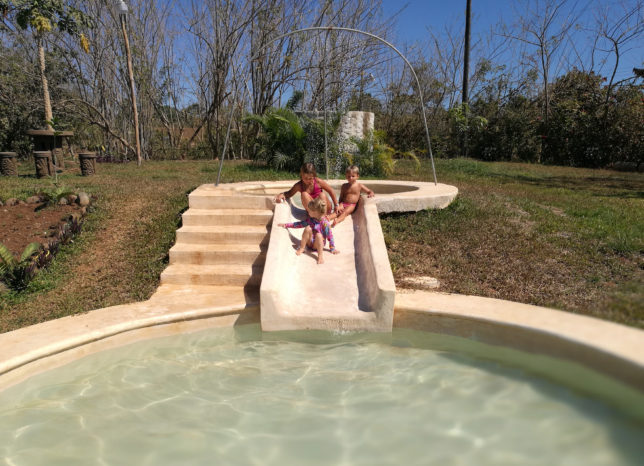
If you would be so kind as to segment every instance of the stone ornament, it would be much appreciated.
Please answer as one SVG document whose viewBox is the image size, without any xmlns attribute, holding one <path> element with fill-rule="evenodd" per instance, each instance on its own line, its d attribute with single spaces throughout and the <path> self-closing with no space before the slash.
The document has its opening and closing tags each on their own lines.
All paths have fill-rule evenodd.
<svg viewBox="0 0 644 466">
<path fill-rule="evenodd" d="M 90 176 L 96 173 L 96 156 L 94 152 L 83 152 L 79 154 L 79 160 L 81 171 L 82 176 Z"/>
<path fill-rule="evenodd" d="M 51 157 L 51 151 L 33 151 L 36 173 L 37 178 L 41 178 L 54 175 L 54 169 Z"/>
<path fill-rule="evenodd" d="M 18 176 L 17 163 L 17 154 L 14 152 L 0 152 L 0 173 L 5 176 Z"/>
</svg>

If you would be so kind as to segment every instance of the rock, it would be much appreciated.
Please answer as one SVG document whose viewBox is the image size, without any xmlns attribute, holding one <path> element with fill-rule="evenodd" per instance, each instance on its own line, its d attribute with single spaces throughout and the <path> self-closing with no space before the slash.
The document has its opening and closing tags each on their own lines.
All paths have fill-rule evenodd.
<svg viewBox="0 0 644 466">
<path fill-rule="evenodd" d="M 82 215 L 86 215 L 87 213 L 87 206 L 85 206 L 80 209 L 81 216 Z"/>
<path fill-rule="evenodd" d="M 26 202 L 22 200 L 18 200 L 17 204 L 20 205 L 27 205 L 27 203 Z"/>
<path fill-rule="evenodd" d="M 74 194 L 72 194 L 67 197 L 67 198 L 70 204 L 72 204 L 76 202 L 78 198 L 78 196 Z"/>
<path fill-rule="evenodd" d="M 62 197 L 58 202 L 59 205 L 68 205 L 69 201 L 64 197 Z"/>
<path fill-rule="evenodd" d="M 440 283 L 436 278 L 425 276 L 419 276 L 415 277 L 407 277 L 402 279 L 402 283 L 406 285 L 418 287 L 422 289 L 435 289 L 440 287 Z"/>
<path fill-rule="evenodd" d="M 41 202 L 42 200 L 40 196 L 37 195 L 26 198 L 26 203 L 29 204 L 37 204 Z"/>
<path fill-rule="evenodd" d="M 79 192 L 77 201 L 80 206 L 88 206 L 90 203 L 90 198 L 87 193 L 83 192 Z"/>
<path fill-rule="evenodd" d="M 6 200 L 5 203 L 6 206 L 14 206 L 18 204 L 18 199 L 14 198 L 10 198 Z"/>
</svg>

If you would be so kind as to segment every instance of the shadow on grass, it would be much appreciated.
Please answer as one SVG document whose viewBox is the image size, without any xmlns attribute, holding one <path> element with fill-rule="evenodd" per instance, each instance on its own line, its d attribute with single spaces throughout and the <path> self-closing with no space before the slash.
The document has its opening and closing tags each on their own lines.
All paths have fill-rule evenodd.
<svg viewBox="0 0 644 466">
<path fill-rule="evenodd" d="M 498 173 L 488 173 L 483 176 L 498 180 L 503 183 L 518 183 L 553 189 L 563 189 L 588 192 L 591 196 L 630 198 L 639 199 L 644 198 L 644 176 L 641 182 L 635 180 L 622 177 L 617 177 L 604 178 L 595 176 L 591 177 L 555 176 L 544 177 L 532 176 L 524 174 Z"/>
</svg>

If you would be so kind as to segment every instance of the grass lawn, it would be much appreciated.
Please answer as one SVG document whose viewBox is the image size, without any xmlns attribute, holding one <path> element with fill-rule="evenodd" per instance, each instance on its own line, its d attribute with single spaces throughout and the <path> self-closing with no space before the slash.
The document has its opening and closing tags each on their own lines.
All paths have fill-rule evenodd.
<svg viewBox="0 0 644 466">
<path fill-rule="evenodd" d="M 493 297 L 562 309 L 644 328 L 644 175 L 592 170 L 454 159 L 437 161 L 438 182 L 456 185 L 461 194 L 449 208 L 439 211 L 384 215 L 381 220 L 396 281 L 408 276 L 428 275 L 439 279 L 442 291 Z M 146 162 L 140 169 L 134 164 L 99 164 L 95 177 L 80 177 L 75 172 L 59 175 L 59 184 L 97 196 L 95 211 L 88 216 L 81 235 L 70 245 L 65 247 L 48 269 L 41 272 L 23 293 L 5 292 L 0 295 L 0 333 L 43 321 L 108 306 L 147 299 L 158 286 L 160 272 L 167 266 L 167 254 L 187 204 L 187 194 L 199 185 L 216 180 L 218 163 L 201 161 Z M 226 162 L 221 182 L 293 179 L 298 175 L 268 170 L 245 163 Z M 0 200 L 16 197 L 24 198 L 52 185 L 52 180 L 23 176 L 0 180 Z M 430 163 L 423 162 L 419 170 L 411 163 L 399 161 L 393 178 L 432 181 Z M 19 168 L 24 175 L 34 173 L 32 164 L 24 164 Z"/>
</svg>

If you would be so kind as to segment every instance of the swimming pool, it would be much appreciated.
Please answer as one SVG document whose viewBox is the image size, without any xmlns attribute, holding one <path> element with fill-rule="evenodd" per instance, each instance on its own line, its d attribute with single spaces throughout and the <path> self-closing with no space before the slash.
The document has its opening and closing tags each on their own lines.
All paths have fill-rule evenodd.
<svg viewBox="0 0 644 466">
<path fill-rule="evenodd" d="M 533 367 L 533 355 L 459 338 L 399 328 L 391 334 L 336 335 L 319 332 L 262 333 L 257 325 L 241 325 L 144 341 L 96 353 L 49 372 L 42 373 L 0 393 L 0 457 L 8 464 L 333 464 L 499 464 L 636 465 L 644 455 L 644 423 L 610 407 L 610 402 L 594 399 L 517 366 Z"/>
</svg>

